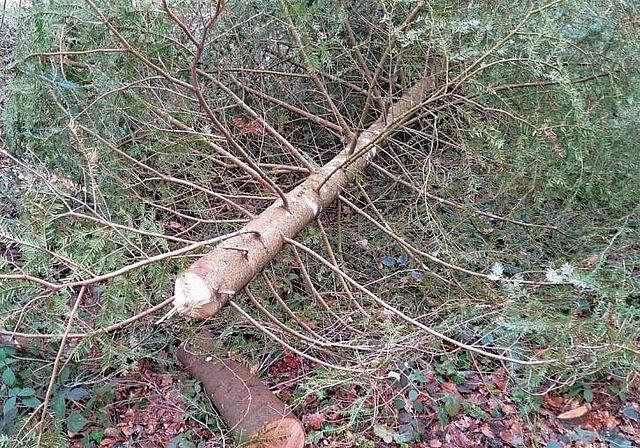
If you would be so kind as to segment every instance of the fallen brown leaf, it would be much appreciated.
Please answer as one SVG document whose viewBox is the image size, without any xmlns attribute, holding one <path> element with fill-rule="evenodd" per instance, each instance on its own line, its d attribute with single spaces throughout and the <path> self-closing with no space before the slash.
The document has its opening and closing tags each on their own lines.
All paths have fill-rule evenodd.
<svg viewBox="0 0 640 448">
<path fill-rule="evenodd" d="M 326 417 L 323 412 L 315 412 L 317 413 L 308 414 L 304 416 L 304 422 L 311 428 L 315 430 L 319 430 L 322 426 L 326 420 Z"/>
<path fill-rule="evenodd" d="M 481 427 L 481 431 L 483 435 L 490 439 L 494 439 L 494 437 L 495 437 L 488 424 L 484 423 Z"/>
<path fill-rule="evenodd" d="M 572 421 L 582 419 L 589 411 L 589 407 L 585 405 L 576 408 L 565 412 L 557 416 L 558 419 L 564 421 Z"/>
</svg>

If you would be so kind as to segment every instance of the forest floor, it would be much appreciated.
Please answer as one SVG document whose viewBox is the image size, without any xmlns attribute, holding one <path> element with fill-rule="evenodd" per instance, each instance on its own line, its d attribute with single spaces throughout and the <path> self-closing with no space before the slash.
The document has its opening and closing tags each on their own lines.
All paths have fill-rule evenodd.
<svg viewBox="0 0 640 448">
<path fill-rule="evenodd" d="M 455 376 L 455 381 L 427 373 L 416 396 L 401 383 L 378 389 L 379 396 L 369 396 L 361 406 L 373 410 L 378 406 L 394 407 L 395 418 L 371 424 L 357 423 L 350 427 L 350 412 L 353 402 L 361 398 L 362 391 L 343 385 L 336 385 L 320 397 L 312 396 L 294 409 L 294 413 L 304 422 L 309 447 L 423 447 L 427 448 L 502 447 L 564 447 L 625 448 L 640 447 L 640 383 L 637 379 L 625 388 L 619 388 L 611 379 L 592 382 L 588 388 L 569 388 L 561 393 L 548 393 L 541 398 L 539 408 L 524 415 L 515 390 L 508 387 L 508 376 L 503 368 L 490 372 L 468 370 Z M 74 447 L 97 446 L 114 448 L 128 446 L 144 448 L 175 446 L 196 446 L 181 443 L 200 442 L 199 447 L 228 447 L 229 441 L 224 429 L 214 432 L 194 406 L 200 392 L 199 386 L 182 373 L 155 363 L 143 363 L 139 371 L 128 376 L 116 378 L 96 392 L 104 395 L 88 397 L 76 403 L 80 410 L 92 398 L 94 407 L 88 415 L 89 424 L 77 433 L 71 434 Z M 311 368 L 307 361 L 285 352 L 280 360 L 269 369 L 265 380 L 284 402 L 290 402 Z M 95 444 L 87 445 L 87 440 L 95 440 Z"/>
</svg>

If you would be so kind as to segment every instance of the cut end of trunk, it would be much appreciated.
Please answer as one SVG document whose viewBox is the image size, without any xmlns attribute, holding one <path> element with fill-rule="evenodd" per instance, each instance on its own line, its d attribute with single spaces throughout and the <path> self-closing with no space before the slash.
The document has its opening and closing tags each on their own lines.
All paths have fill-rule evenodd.
<svg viewBox="0 0 640 448">
<path fill-rule="evenodd" d="M 212 293 L 204 280 L 199 276 L 191 272 L 187 272 L 177 277 L 175 285 L 173 305 L 177 312 L 184 315 L 191 316 L 198 316 L 202 307 L 206 304 L 212 301 Z"/>
<path fill-rule="evenodd" d="M 296 418 L 292 416 L 288 416 L 276 421 L 266 424 L 264 428 L 245 442 L 248 448 L 300 448 L 304 446 L 305 440 L 305 433 L 301 422 Z"/>
</svg>

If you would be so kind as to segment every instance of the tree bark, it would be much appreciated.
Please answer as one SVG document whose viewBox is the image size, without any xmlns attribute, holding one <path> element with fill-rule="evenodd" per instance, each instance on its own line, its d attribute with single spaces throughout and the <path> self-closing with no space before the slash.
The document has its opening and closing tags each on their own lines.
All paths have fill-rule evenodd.
<svg viewBox="0 0 640 448">
<path fill-rule="evenodd" d="M 257 378 L 238 362 L 228 359 L 213 358 L 208 352 L 214 343 L 211 335 L 200 333 L 193 342 L 182 344 L 176 354 L 180 362 L 185 366 L 192 376 L 202 382 L 207 393 L 227 426 L 243 446 L 250 448 L 303 448 L 305 436 L 302 424 L 298 419 L 287 411 L 285 405 Z"/>
<path fill-rule="evenodd" d="M 388 112 L 360 134 L 354 147 L 350 144 L 328 163 L 313 173 L 301 184 L 286 195 L 288 208 L 284 206 L 281 199 L 277 200 L 261 214 L 246 224 L 242 231 L 247 233 L 226 240 L 198 260 L 177 278 L 175 286 L 174 307 L 177 312 L 191 317 L 206 318 L 216 313 L 278 254 L 287 238 L 293 238 L 316 217 L 321 210 L 331 204 L 354 177 L 364 169 L 387 138 L 387 134 L 413 115 L 429 90 L 433 90 L 435 83 L 435 70 L 405 92 L 402 97 L 389 108 Z"/>
</svg>

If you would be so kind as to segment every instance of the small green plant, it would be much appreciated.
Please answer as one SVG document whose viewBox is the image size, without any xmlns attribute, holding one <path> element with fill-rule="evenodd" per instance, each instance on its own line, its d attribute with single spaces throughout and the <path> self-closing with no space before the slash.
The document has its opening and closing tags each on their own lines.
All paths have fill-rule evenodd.
<svg viewBox="0 0 640 448">
<path fill-rule="evenodd" d="M 15 425 L 20 417 L 41 406 L 41 401 L 37 396 L 36 390 L 23 380 L 23 376 L 28 375 L 28 371 L 24 367 L 18 360 L 13 357 L 15 354 L 15 348 L 0 347 L 0 372 L 2 381 L 0 385 L 0 398 L 2 402 L 2 417 L 0 420 L 0 432 L 7 434 L 13 434 L 15 431 Z"/>
</svg>

